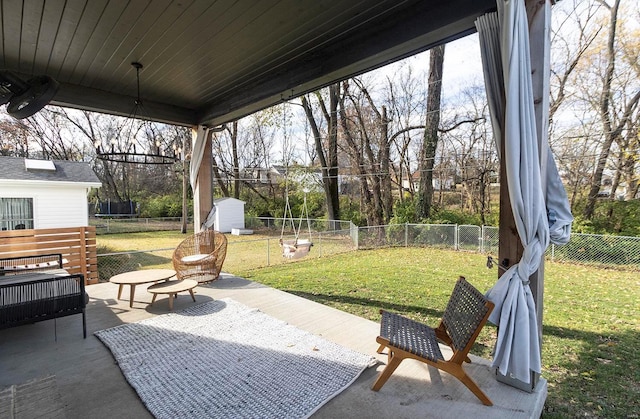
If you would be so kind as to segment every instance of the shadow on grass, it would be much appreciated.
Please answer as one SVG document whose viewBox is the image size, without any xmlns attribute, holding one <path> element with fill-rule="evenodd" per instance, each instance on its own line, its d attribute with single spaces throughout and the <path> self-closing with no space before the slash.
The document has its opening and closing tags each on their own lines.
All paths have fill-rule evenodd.
<svg viewBox="0 0 640 419">
<path fill-rule="evenodd" d="M 312 301 L 327 305 L 332 305 L 327 303 L 336 303 L 377 308 L 404 314 L 411 313 L 418 313 L 438 318 L 443 315 L 443 310 L 430 309 L 422 306 L 400 304 L 387 301 L 383 301 L 372 299 L 340 295 L 318 294 L 301 291 L 297 290 L 283 289 L 283 291 L 293 294 Z"/>
<path fill-rule="evenodd" d="M 376 317 L 373 321 L 379 321 L 380 316 L 376 313 L 381 309 L 402 314 L 417 321 L 424 321 L 424 317 L 426 316 L 432 319 L 438 319 L 431 322 L 425 322 L 432 327 L 436 327 L 444 312 L 443 310 L 432 309 L 421 306 L 400 304 L 387 301 L 339 295 L 316 294 L 295 290 L 282 290 L 284 291 L 318 303 L 331 306 L 336 306 L 341 304 L 345 304 L 355 306 L 363 306 L 375 309 Z M 472 348 L 472 353 L 477 355 L 489 353 L 493 348 L 482 342 L 477 339 Z M 488 323 L 486 327 L 492 327 Z"/>
</svg>

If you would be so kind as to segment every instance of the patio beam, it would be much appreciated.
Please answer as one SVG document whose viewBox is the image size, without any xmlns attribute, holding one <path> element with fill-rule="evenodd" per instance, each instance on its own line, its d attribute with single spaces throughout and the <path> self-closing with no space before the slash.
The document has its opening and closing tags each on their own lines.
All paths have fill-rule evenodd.
<svg viewBox="0 0 640 419">
<path fill-rule="evenodd" d="M 50 102 L 53 105 L 104 113 L 126 117 L 131 115 L 136 98 L 132 96 L 119 95 L 101 90 L 66 83 L 62 83 L 54 99 Z M 136 116 L 145 117 L 153 121 L 182 126 L 192 126 L 196 124 L 196 111 L 171 104 L 151 101 L 144 99 L 144 113 Z"/>
</svg>

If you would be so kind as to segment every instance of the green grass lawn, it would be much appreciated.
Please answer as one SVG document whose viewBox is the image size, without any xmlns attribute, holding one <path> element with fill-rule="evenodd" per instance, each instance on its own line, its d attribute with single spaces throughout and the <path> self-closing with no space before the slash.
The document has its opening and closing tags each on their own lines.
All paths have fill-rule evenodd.
<svg viewBox="0 0 640 419">
<path fill-rule="evenodd" d="M 640 280 L 637 272 L 600 269 L 592 267 L 546 262 L 543 331 L 543 376 L 550 382 L 544 417 L 583 417 L 640 418 Z M 435 326 L 442 313 L 457 278 L 462 275 L 484 293 L 495 283 L 497 272 L 486 268 L 486 256 L 481 254 L 417 248 L 395 248 L 342 253 L 318 258 L 316 250 L 313 257 L 290 263 L 283 263 L 276 244 L 269 244 L 273 266 L 265 266 L 264 262 L 252 264 L 246 261 L 264 253 L 265 244 L 254 236 L 229 236 L 230 244 L 228 258 L 223 270 L 375 321 L 379 320 L 379 308 L 401 312 L 412 318 Z M 175 247 L 185 236 L 173 231 L 98 236 L 99 253 L 119 251 Z M 496 328 L 487 325 L 479 337 L 472 353 L 488 358 L 495 341 Z M 170 266 L 170 252 L 167 256 L 144 254 L 149 260 L 137 263 L 143 267 Z M 239 244 L 235 240 L 249 241 Z"/>
</svg>

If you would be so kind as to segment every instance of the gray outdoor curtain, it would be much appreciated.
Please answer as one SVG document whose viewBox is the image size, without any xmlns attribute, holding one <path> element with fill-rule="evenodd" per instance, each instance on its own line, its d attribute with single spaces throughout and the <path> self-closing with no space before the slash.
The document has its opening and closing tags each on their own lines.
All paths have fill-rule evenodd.
<svg viewBox="0 0 640 419">
<path fill-rule="evenodd" d="M 541 373 L 540 345 L 535 304 L 528 279 L 538 268 L 551 238 L 554 243 L 563 244 L 569 240 L 572 218 L 566 194 L 548 145 L 544 143 L 542 166 L 539 155 L 531 73 L 529 30 L 524 0 L 498 0 L 498 12 L 481 17 L 476 22 L 479 35 L 485 81 L 495 140 L 498 147 L 503 137 L 505 142 L 505 155 L 500 157 L 506 169 L 510 199 L 517 230 L 524 248 L 522 259 L 506 271 L 486 296 L 497 305 L 488 320 L 499 326 L 493 364 L 503 374 L 530 384 L 531 371 Z M 545 171 L 546 179 L 541 176 L 541 166 Z"/>
<path fill-rule="evenodd" d="M 195 136 L 192 137 L 192 147 L 190 169 L 190 183 L 194 193 L 198 182 L 198 173 L 206 148 L 207 136 L 209 132 L 209 129 L 202 126 L 198 126 Z"/>
<path fill-rule="evenodd" d="M 192 136 L 192 144 L 190 168 L 190 182 L 194 197 L 194 206 L 196 206 L 196 202 L 200 203 L 196 196 L 196 191 L 199 181 L 198 175 L 205 153 L 206 152 L 212 152 L 207 149 L 207 140 L 209 135 L 211 135 L 211 129 L 200 125 Z M 215 207 L 213 207 L 210 212 L 206 220 L 200 225 L 200 229 L 204 229 L 213 228 L 213 212 L 215 212 Z"/>
</svg>

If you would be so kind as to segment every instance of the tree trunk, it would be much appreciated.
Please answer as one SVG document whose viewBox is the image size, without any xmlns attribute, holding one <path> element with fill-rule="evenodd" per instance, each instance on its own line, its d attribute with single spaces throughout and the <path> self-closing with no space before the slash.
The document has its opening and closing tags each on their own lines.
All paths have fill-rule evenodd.
<svg viewBox="0 0 640 419">
<path fill-rule="evenodd" d="M 626 185 L 625 196 L 625 200 L 630 200 L 635 199 L 638 187 L 638 179 L 635 173 L 634 169 L 636 165 L 637 161 L 635 156 L 629 156 L 625 161 L 623 171 L 623 173 Z"/>
<path fill-rule="evenodd" d="M 445 45 L 440 45 L 430 50 L 430 67 L 428 81 L 428 90 L 427 105 L 425 122 L 424 140 L 420 155 L 419 169 L 420 171 L 420 187 L 418 193 L 418 201 L 416 205 L 416 214 L 418 221 L 429 217 L 431 212 L 431 203 L 433 195 L 433 171 L 438 140 L 438 128 L 440 120 L 440 111 L 442 84 L 442 72 L 444 59 Z"/>
<path fill-rule="evenodd" d="M 234 198 L 239 199 L 240 197 L 240 185 L 241 183 L 239 171 L 238 146 L 237 147 L 238 127 L 238 122 L 235 120 L 232 124 L 231 138 L 232 148 L 233 169 L 234 187 Z"/>
<path fill-rule="evenodd" d="M 620 184 L 620 179 L 621 181 L 624 162 L 624 157 L 620 151 L 617 160 L 616 169 L 614 175 L 611 185 L 610 192 L 608 199 L 611 201 L 614 201 L 617 194 L 617 190 Z"/>
<path fill-rule="evenodd" d="M 188 176 L 189 172 L 188 168 L 187 161 L 183 159 L 182 164 L 182 216 L 181 233 L 186 235 L 187 231 L 188 205 L 187 204 L 188 182 Z"/>
<path fill-rule="evenodd" d="M 330 97 L 330 113 L 327 152 L 328 155 L 326 171 L 326 180 L 323 171 L 323 177 L 326 190 L 328 214 L 328 219 L 332 221 L 340 219 L 339 199 L 338 188 L 338 153 L 337 149 L 338 139 L 338 113 L 337 111 L 339 102 L 340 88 L 339 84 L 335 84 L 329 87 Z M 335 230 L 336 226 L 334 225 L 330 227 Z"/>
<path fill-rule="evenodd" d="M 314 117 L 312 107 L 305 95 L 301 99 L 302 105 L 313 135 L 316 152 L 320 161 L 323 186 L 327 208 L 327 215 L 329 220 L 338 220 L 340 216 L 338 186 L 338 154 L 337 150 L 338 138 L 338 109 L 340 90 L 339 84 L 329 86 L 329 109 L 325 114 L 328 126 L 326 149 L 325 148 L 320 130 Z M 326 109 L 323 102 L 321 103 L 321 108 Z M 319 95 L 317 100 L 322 100 Z M 329 228 L 335 229 L 335 225 Z"/>
<path fill-rule="evenodd" d="M 352 80 L 357 87 L 359 93 L 356 98 L 349 90 L 347 81 L 345 84 L 345 96 L 348 96 L 351 102 L 354 116 L 352 124 L 345 124 L 345 132 L 352 128 L 360 140 L 359 144 L 347 141 L 350 146 L 353 156 L 358 155 L 368 167 L 366 167 L 366 183 L 361 181 L 361 185 L 369 187 L 368 194 L 371 199 L 371 207 L 366 210 L 369 215 L 369 225 L 378 225 L 387 224 L 391 218 L 392 212 L 390 159 L 390 153 L 391 141 L 389 135 L 389 121 L 385 105 L 380 112 L 363 81 L 357 78 Z"/>
<path fill-rule="evenodd" d="M 380 126 L 381 145 L 379 161 L 381 162 L 381 193 L 383 214 L 386 225 L 390 221 L 393 210 L 393 202 L 391 190 L 390 154 L 391 143 L 389 139 L 389 120 L 386 106 L 382 106 Z"/>
<path fill-rule="evenodd" d="M 216 156 L 212 154 L 212 164 L 213 162 L 212 168 L 213 176 L 216 182 L 221 190 L 222 196 L 226 197 L 230 197 L 229 190 L 227 186 L 222 177 L 217 160 Z"/>
<path fill-rule="evenodd" d="M 595 207 L 595 203 L 601 186 L 603 174 L 614 138 L 612 123 L 610 112 L 610 104 L 611 86 L 615 68 L 615 42 L 617 18 L 617 13 L 620 0 L 616 0 L 613 6 L 610 10 L 611 14 L 610 18 L 607 51 L 608 64 L 600 97 L 600 103 L 599 107 L 600 117 L 603 123 L 604 133 L 605 137 L 591 181 L 588 197 L 587 204 L 584 210 L 584 217 L 589 220 L 593 217 Z"/>
<path fill-rule="evenodd" d="M 345 95 L 340 96 L 340 104 L 339 108 L 340 118 L 339 120 L 342 128 L 344 139 L 351 151 L 351 157 L 355 164 L 356 172 L 360 179 L 360 209 L 364 214 L 367 221 L 367 225 L 373 226 L 377 225 L 381 225 L 381 219 L 376 215 L 373 195 L 369 187 L 368 180 L 367 165 L 364 157 L 363 146 L 359 144 L 355 137 L 351 131 L 344 101 Z M 348 80 L 343 83 L 345 93 L 348 92 Z"/>
</svg>

